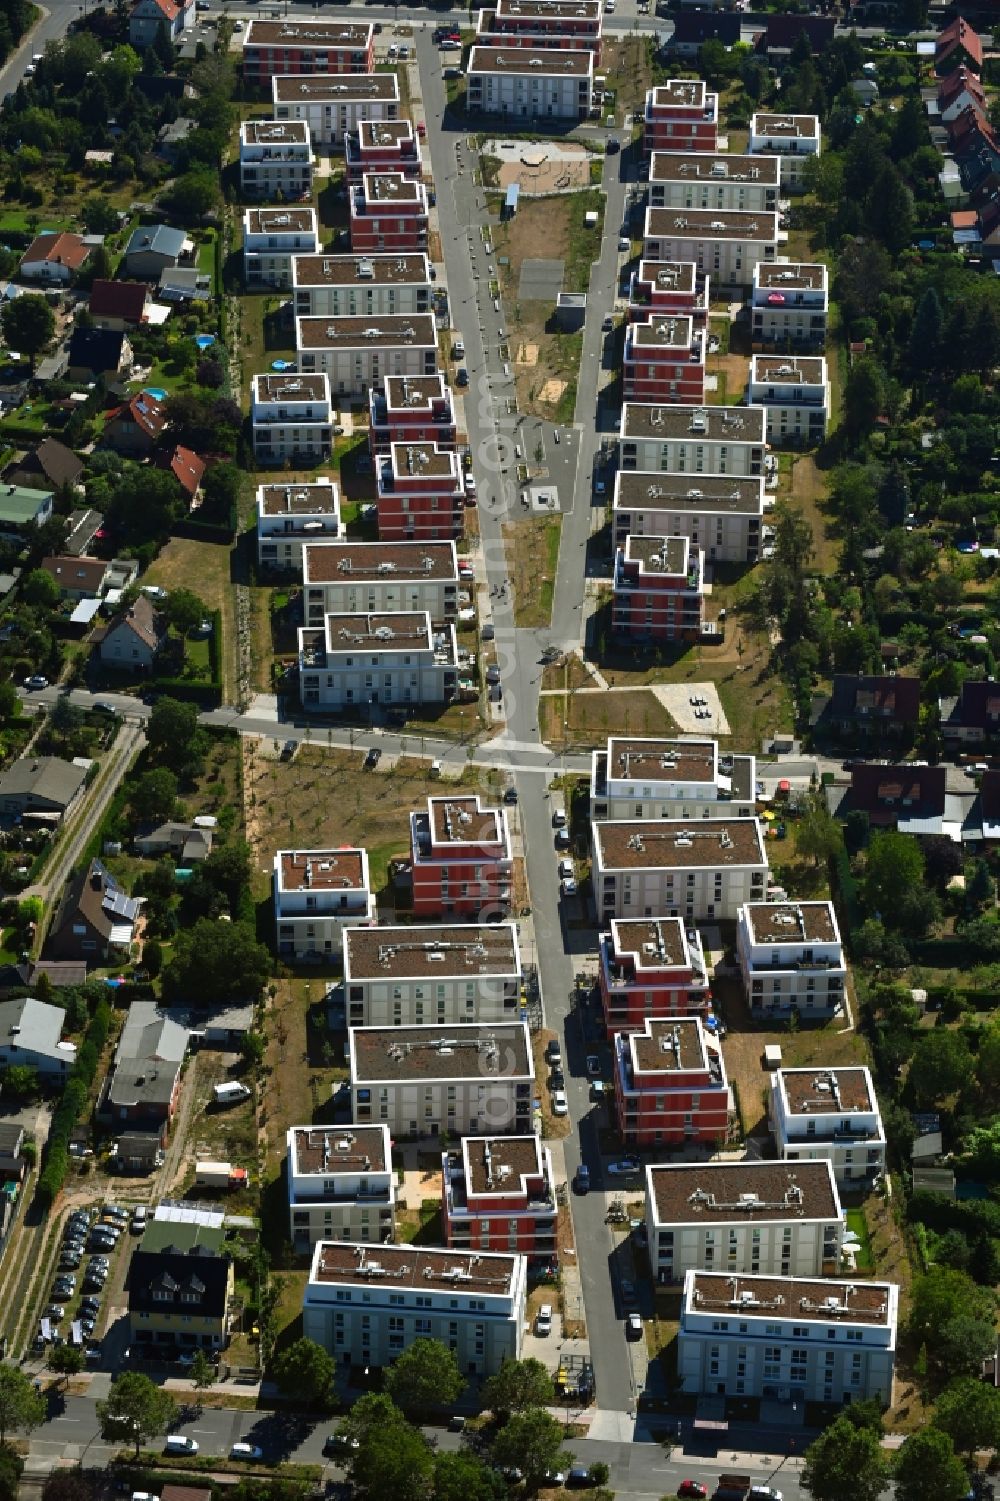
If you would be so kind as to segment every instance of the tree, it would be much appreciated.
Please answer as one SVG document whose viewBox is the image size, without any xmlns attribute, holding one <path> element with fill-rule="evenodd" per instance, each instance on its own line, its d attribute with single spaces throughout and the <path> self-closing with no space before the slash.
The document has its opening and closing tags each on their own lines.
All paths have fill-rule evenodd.
<svg viewBox="0 0 1000 1501">
<path fill-rule="evenodd" d="M 27 604 L 46 609 L 55 609 L 61 600 L 61 591 L 57 581 L 47 570 L 39 568 L 31 571 L 21 584 L 21 596 Z"/>
<path fill-rule="evenodd" d="M 926 1346 L 930 1360 L 946 1379 L 967 1373 L 960 1358 L 956 1369 L 954 1363 L 956 1335 L 972 1339 L 978 1348 L 986 1337 L 995 1346 L 995 1323 L 996 1301 L 992 1291 L 977 1285 L 966 1272 L 937 1268 L 932 1273 L 920 1277 L 914 1282 L 908 1332 L 915 1346 Z"/>
<path fill-rule="evenodd" d="M 891 927 L 896 901 L 901 890 L 922 885 L 924 876 L 924 862 L 918 841 L 913 836 L 901 834 L 892 829 L 873 833 L 866 854 L 864 888 L 867 907 L 887 925 Z"/>
<path fill-rule="evenodd" d="M 532 1357 L 521 1360 L 508 1360 L 485 1382 L 482 1392 L 482 1405 L 489 1410 L 502 1422 L 513 1413 L 533 1407 L 545 1407 L 554 1401 L 555 1393 L 552 1379 L 542 1362 Z"/>
<path fill-rule="evenodd" d="M 845 393 L 845 426 L 852 443 L 859 444 L 867 438 L 884 409 L 886 397 L 886 381 L 883 369 L 875 360 L 865 357 L 857 360 L 850 370 Z"/>
<path fill-rule="evenodd" d="M 962 1313 L 945 1323 L 941 1330 L 937 1345 L 933 1353 L 937 1365 L 944 1379 L 952 1379 L 965 1375 L 977 1375 L 981 1370 L 983 1362 L 996 1352 L 997 1339 L 994 1325 L 983 1321 L 970 1314 Z"/>
<path fill-rule="evenodd" d="M 434 1501 L 505 1501 L 509 1493 L 507 1484 L 498 1473 L 473 1454 L 459 1451 L 438 1453 L 434 1458 L 433 1487 Z"/>
<path fill-rule="evenodd" d="M 93 196 L 84 200 L 80 210 L 81 217 L 88 234 L 110 235 L 118 228 L 118 212 L 107 200 L 98 196 Z"/>
<path fill-rule="evenodd" d="M 957 1451 L 965 1454 L 971 1464 L 977 1449 L 994 1449 L 1000 1447 L 1000 1391 L 975 1378 L 965 1378 L 952 1383 L 938 1398 L 933 1421 L 935 1425 L 948 1435 Z"/>
<path fill-rule="evenodd" d="M 163 952 L 161 944 L 155 939 L 148 939 L 143 943 L 142 956 L 142 965 L 150 979 L 156 979 L 161 972 L 163 959 Z"/>
<path fill-rule="evenodd" d="M 889 1472 L 888 1459 L 880 1447 L 879 1436 L 870 1428 L 859 1428 L 844 1415 L 840 1415 L 829 1425 L 806 1451 L 801 1481 L 816 1501 L 841 1501 L 848 1495 L 855 1501 L 876 1501 L 886 1486 Z"/>
<path fill-rule="evenodd" d="M 810 858 L 817 867 L 835 857 L 843 845 L 839 826 L 820 797 L 811 800 L 807 809 L 795 826 L 795 845 L 797 853 Z"/>
<path fill-rule="evenodd" d="M 248 1031 L 243 1034 L 240 1044 L 240 1057 L 250 1067 L 259 1067 L 263 1062 L 266 1052 L 266 1039 L 259 1031 Z"/>
<path fill-rule="evenodd" d="M 233 463 L 221 462 L 211 466 L 206 472 L 203 484 L 203 496 L 202 511 L 208 519 L 226 524 L 235 518 L 243 481 L 242 471 Z"/>
<path fill-rule="evenodd" d="M 142 822 L 163 823 L 172 817 L 178 801 L 178 781 L 176 776 L 167 766 L 153 767 L 141 775 L 133 787 L 130 798 L 130 805 L 137 819 Z"/>
<path fill-rule="evenodd" d="M 357 1448 L 350 1452 L 350 1477 L 354 1485 L 374 1497 L 391 1496 L 398 1501 L 427 1501 L 433 1486 L 434 1457 L 424 1436 L 410 1424 L 387 1395 L 370 1393 L 362 1397 L 349 1411 L 339 1431 L 351 1442 L 357 1441 Z"/>
<path fill-rule="evenodd" d="M 43 1484 L 42 1495 L 43 1501 L 94 1501 L 95 1487 L 90 1477 L 90 1472 L 85 1472 L 79 1469 L 57 1469 L 47 1475 Z"/>
<path fill-rule="evenodd" d="M 968 1045 L 961 1033 L 939 1027 L 921 1035 L 914 1051 L 907 1080 L 907 1088 L 917 1109 L 932 1108 L 960 1090 L 972 1074 L 972 1059 Z"/>
<path fill-rule="evenodd" d="M 893 1470 L 897 1501 L 962 1501 L 968 1491 L 968 1478 L 963 1465 L 955 1454 L 951 1438 L 935 1427 L 926 1427 L 907 1438 L 899 1452 Z"/>
<path fill-rule="evenodd" d="M 39 1080 L 37 1070 L 29 1064 L 16 1064 L 5 1067 L 0 1074 L 4 1090 L 17 1100 L 24 1101 L 37 1098 L 39 1093 Z"/>
<path fill-rule="evenodd" d="M 199 220 L 208 215 L 217 207 L 219 200 L 219 191 L 216 171 L 199 168 L 182 175 L 174 181 L 166 197 L 172 211 L 180 218 L 193 221 Z"/>
<path fill-rule="evenodd" d="M 335 1373 L 335 1363 L 332 1356 L 318 1343 L 303 1337 L 296 1341 L 274 1359 L 273 1373 L 279 1389 L 288 1394 L 294 1394 L 307 1406 L 324 1406 L 328 1401 L 332 1390 Z"/>
<path fill-rule="evenodd" d="M 916 306 L 910 335 L 909 356 L 912 365 L 917 371 L 934 372 L 937 368 L 944 334 L 944 319 L 940 299 L 936 290 L 932 285 L 923 293 Z"/>
<path fill-rule="evenodd" d="M 112 1441 L 134 1443 L 137 1458 L 143 1442 L 168 1431 L 176 1416 L 177 1405 L 173 1397 L 140 1372 L 124 1372 L 113 1380 L 107 1399 L 97 1401 L 97 1415 L 103 1437 Z"/>
<path fill-rule="evenodd" d="M 995 897 L 995 886 L 988 863 L 983 859 L 977 859 L 973 864 L 968 874 L 966 884 L 966 901 L 970 910 L 979 912 L 992 905 Z"/>
<path fill-rule="evenodd" d="M 802 509 L 783 500 L 776 505 L 772 514 L 772 523 L 775 529 L 773 542 L 775 562 L 797 575 L 804 572 L 813 555 L 814 547 L 813 529 Z"/>
<path fill-rule="evenodd" d="M 55 331 L 55 321 L 53 312 L 46 298 L 37 294 L 24 294 L 11 301 L 5 302 L 0 310 L 0 327 L 8 348 L 28 355 L 33 373 L 37 355 L 51 342 Z"/>
<path fill-rule="evenodd" d="M 189 1376 L 197 1390 L 204 1390 L 213 1385 L 216 1379 L 216 1372 L 211 1362 L 203 1350 L 199 1348 L 196 1352 L 189 1371 Z"/>
<path fill-rule="evenodd" d="M 389 1396 L 404 1413 L 418 1413 L 440 1406 L 450 1406 L 456 1402 L 465 1385 L 455 1353 L 441 1342 L 431 1338 L 416 1338 L 385 1373 L 384 1387 Z"/>
<path fill-rule="evenodd" d="M 67 1377 L 79 1373 L 84 1367 L 84 1357 L 81 1349 L 69 1344 L 64 1344 L 59 1346 L 50 1346 L 47 1352 L 47 1366 L 53 1371 Z"/>
<path fill-rule="evenodd" d="M 495 1436 L 491 1449 L 493 1461 L 502 1469 L 517 1468 L 524 1474 L 527 1490 L 537 1490 L 551 1471 L 568 1468 L 572 1463 L 572 1456 L 562 1450 L 563 1431 L 559 1423 L 545 1409 L 534 1408 L 514 1414 Z"/>
<path fill-rule="evenodd" d="M 18 1501 L 20 1479 L 24 1466 L 24 1460 L 12 1449 L 4 1445 L 0 1450 L 0 1501 Z"/>
<path fill-rule="evenodd" d="M 162 698 L 153 706 L 148 723 L 147 736 L 153 759 L 182 774 L 191 763 L 192 747 L 198 732 L 198 711 L 196 705 L 169 698 Z"/>
<path fill-rule="evenodd" d="M 203 601 L 193 592 L 187 589 L 182 588 L 171 591 L 164 611 L 170 623 L 181 635 L 185 636 L 194 629 L 206 618 L 208 611 Z"/>
<path fill-rule="evenodd" d="M 41 1394 L 37 1392 L 33 1383 L 20 1369 L 6 1365 L 0 1365 L 0 1446 L 6 1445 L 6 1434 L 13 1430 L 29 1432 L 44 1421 L 46 1414 L 46 1404 Z"/>
<path fill-rule="evenodd" d="M 152 48 L 165 73 L 172 73 L 176 60 L 176 53 L 165 23 L 161 21 L 158 26 L 153 41 Z"/>
<path fill-rule="evenodd" d="M 242 922 L 220 923 L 203 917 L 191 928 L 176 934 L 171 957 L 163 972 L 163 996 L 174 1003 L 197 996 L 205 1006 L 234 1002 L 258 995 L 269 978 L 271 964 L 268 950 L 257 942 L 252 928 Z"/>
</svg>

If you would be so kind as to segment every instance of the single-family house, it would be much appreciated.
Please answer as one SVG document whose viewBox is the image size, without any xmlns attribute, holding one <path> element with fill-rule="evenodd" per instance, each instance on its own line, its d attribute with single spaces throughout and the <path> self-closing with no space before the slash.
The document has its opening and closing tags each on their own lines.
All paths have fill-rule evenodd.
<svg viewBox="0 0 1000 1501">
<path fill-rule="evenodd" d="M 42 559 L 41 568 L 56 581 L 64 598 L 76 601 L 101 595 L 105 589 L 108 566 L 106 561 L 92 557 L 82 556 L 78 557 L 55 555 Z"/>
<path fill-rule="evenodd" d="M 674 17 L 673 32 L 667 44 L 668 49 L 679 56 L 696 58 L 700 48 L 705 42 L 718 41 L 728 49 L 740 42 L 742 16 L 735 10 L 730 12 L 694 10 L 678 12 Z"/>
<path fill-rule="evenodd" d="M 43 232 L 35 237 L 22 258 L 19 267 L 19 276 L 26 280 L 40 281 L 60 286 L 68 286 L 87 261 L 95 248 L 94 244 L 80 236 L 69 232 Z"/>
<path fill-rule="evenodd" d="M 195 0 L 135 0 L 129 19 L 129 44 L 141 52 L 154 43 L 162 25 L 170 41 L 177 42 L 182 38 L 184 32 L 193 28 L 196 20 L 196 9 Z"/>
<path fill-rule="evenodd" d="M 915 730 L 919 719 L 920 699 L 920 682 L 918 678 L 899 675 L 835 674 L 828 707 L 823 716 L 840 735 L 868 738 L 903 737 Z"/>
<path fill-rule="evenodd" d="M 806 37 L 814 54 L 818 54 L 826 50 L 833 42 L 836 22 L 833 16 L 786 14 L 768 16 L 766 28 L 762 38 L 762 47 L 770 58 L 787 58 L 800 39 Z"/>
<path fill-rule="evenodd" d="M 182 487 L 190 502 L 194 501 L 201 486 L 206 467 L 205 462 L 194 451 L 178 444 L 171 453 L 167 455 L 165 465 L 174 475 Z"/>
<path fill-rule="evenodd" d="M 957 696 L 938 699 L 942 739 L 951 744 L 980 744 L 993 737 L 1000 731 L 1000 684 L 992 680 L 965 681 Z"/>
<path fill-rule="evenodd" d="M 950 72 L 961 65 L 979 74 L 983 71 L 983 49 L 979 35 L 974 26 L 962 16 L 958 16 L 938 34 L 934 48 L 934 62 L 935 72 L 940 75 Z"/>
<path fill-rule="evenodd" d="M 182 230 L 162 224 L 152 225 L 139 225 L 131 236 L 125 251 L 125 268 L 128 275 L 148 280 L 158 279 L 164 268 L 177 266 L 179 262 L 192 254 L 194 246 Z"/>
<path fill-rule="evenodd" d="M 132 346 L 124 330 L 102 327 L 78 328 L 74 330 L 69 343 L 67 374 L 70 380 L 89 381 L 126 374 L 131 370 L 133 362 Z"/>
<path fill-rule="evenodd" d="M 130 1007 L 118 1044 L 110 1073 L 105 1083 L 97 1115 L 109 1123 L 128 1122 L 131 1128 L 155 1131 L 162 1142 L 179 1100 L 181 1085 L 181 1068 L 189 1043 L 189 1029 L 163 1012 L 151 1001 L 134 1001 Z"/>
<path fill-rule="evenodd" d="M 60 758 L 48 756 L 28 756 L 12 762 L 0 776 L 0 817 L 7 819 L 22 818 L 27 814 L 45 815 L 56 819 L 64 815 L 83 787 L 88 768 Z"/>
<path fill-rule="evenodd" d="M 72 512 L 67 521 L 68 530 L 64 543 L 64 553 L 68 556 L 81 556 L 87 553 L 91 544 L 102 529 L 104 518 L 102 513 L 91 508 L 82 508 Z"/>
<path fill-rule="evenodd" d="M 167 854 L 174 856 L 184 866 L 206 859 L 212 850 L 214 836 L 212 828 L 191 823 L 166 822 L 148 833 L 135 838 L 134 845 L 137 852 L 147 858 L 158 858 Z"/>
<path fill-rule="evenodd" d="M 3 477 L 7 483 L 30 486 L 50 486 L 56 489 L 66 486 L 76 487 L 84 470 L 83 462 L 69 447 L 55 439 L 47 437 L 21 459 L 10 466 Z"/>
<path fill-rule="evenodd" d="M 28 1066 L 41 1075 L 58 1077 L 67 1074 L 75 1062 L 77 1049 L 74 1043 L 60 1041 L 67 1012 L 62 1008 L 29 997 L 0 1002 L 0 1068 Z"/>
<path fill-rule="evenodd" d="M 48 953 L 57 958 L 83 958 L 92 964 L 112 958 L 121 959 L 129 954 L 142 904 L 142 899 L 130 897 L 101 861 L 93 859 L 87 869 L 69 881 L 54 917 L 47 944 Z"/>
<path fill-rule="evenodd" d="M 116 1172 L 126 1174 L 147 1175 L 155 1170 L 163 1162 L 163 1155 L 160 1135 L 156 1132 L 123 1132 L 112 1149 L 112 1161 Z"/>
<path fill-rule="evenodd" d="M 896 764 L 866 763 L 854 766 L 851 771 L 851 788 L 841 812 L 858 810 L 866 813 L 873 828 L 896 828 L 905 833 L 925 834 L 942 832 L 946 811 L 946 769 L 944 765 L 930 766 L 903 762 Z"/>
<path fill-rule="evenodd" d="M 116 452 L 126 455 L 144 455 L 149 453 L 158 441 L 166 424 L 166 415 L 164 402 L 142 391 L 114 409 L 107 418 L 104 430 L 104 443 Z"/>
<path fill-rule="evenodd" d="M 160 274 L 157 293 L 158 301 L 166 303 L 180 303 L 196 300 L 208 300 L 212 294 L 212 279 L 210 273 L 200 271 L 197 266 L 179 266 L 166 266 Z"/>
<path fill-rule="evenodd" d="M 53 515 L 53 491 L 5 483 L 0 488 L 0 539 L 19 541 L 28 533 L 30 528 L 42 527 Z"/>
<path fill-rule="evenodd" d="M 138 671 L 148 671 L 166 640 L 167 630 L 166 625 L 147 595 L 140 594 L 128 609 L 109 625 L 100 646 L 100 659 L 106 665 Z"/>
<path fill-rule="evenodd" d="M 144 321 L 149 288 L 142 282 L 118 281 L 97 279 L 92 283 L 89 310 L 94 326 L 101 329 L 124 330 L 129 327 L 136 327 Z"/>
</svg>

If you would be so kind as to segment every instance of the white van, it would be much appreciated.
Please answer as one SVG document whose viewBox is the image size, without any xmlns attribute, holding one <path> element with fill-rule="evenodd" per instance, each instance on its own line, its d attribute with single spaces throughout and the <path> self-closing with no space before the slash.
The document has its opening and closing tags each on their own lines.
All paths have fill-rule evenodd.
<svg viewBox="0 0 1000 1501">
<path fill-rule="evenodd" d="M 429 776 L 432 778 L 440 778 L 442 771 L 442 763 L 440 759 L 437 759 L 432 762 L 429 772 Z"/>
<path fill-rule="evenodd" d="M 177 1434 L 167 1435 L 164 1447 L 164 1454 L 197 1454 L 199 1450 L 198 1442 L 189 1436 Z"/>
<path fill-rule="evenodd" d="M 227 1105 L 236 1103 L 250 1098 L 252 1092 L 248 1086 L 237 1081 L 229 1081 L 213 1086 L 213 1095 L 216 1105 Z"/>
</svg>

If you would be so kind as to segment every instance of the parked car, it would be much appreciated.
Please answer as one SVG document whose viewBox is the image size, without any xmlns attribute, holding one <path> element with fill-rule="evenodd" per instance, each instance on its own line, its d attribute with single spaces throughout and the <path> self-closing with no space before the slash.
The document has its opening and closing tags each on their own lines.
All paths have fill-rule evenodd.
<svg viewBox="0 0 1000 1501">
<path fill-rule="evenodd" d="M 258 1446 L 248 1442 L 239 1441 L 231 1446 L 230 1453 L 230 1458 L 234 1460 L 253 1461 L 259 1461 L 263 1459 L 263 1450 Z"/>
<path fill-rule="evenodd" d="M 167 1436 L 164 1447 L 164 1454 L 197 1454 L 199 1450 L 199 1445 L 197 1441 L 188 1435 L 173 1434 Z"/>
<path fill-rule="evenodd" d="M 636 1158 L 626 1157 L 607 1165 L 607 1172 L 613 1176 L 623 1176 L 632 1175 L 640 1171 L 641 1165 Z"/>
<path fill-rule="evenodd" d="M 690 1479 L 685 1479 L 678 1485 L 677 1495 L 682 1498 L 692 1498 L 692 1501 L 703 1501 L 708 1495 L 708 1488 L 701 1483 Z"/>
<path fill-rule="evenodd" d="M 359 1440 L 354 1437 L 349 1437 L 346 1433 L 339 1431 L 327 1435 L 324 1444 L 324 1452 L 341 1453 L 358 1450 L 360 1446 Z"/>
<path fill-rule="evenodd" d="M 568 1114 L 568 1105 L 566 1096 L 563 1090 L 554 1090 L 552 1098 L 552 1111 L 554 1115 L 563 1116 Z"/>
<path fill-rule="evenodd" d="M 575 878 L 566 878 L 562 880 L 561 887 L 563 895 L 568 896 L 575 896 L 578 891 L 578 886 Z"/>
<path fill-rule="evenodd" d="M 573 1182 L 574 1188 L 576 1192 L 582 1195 L 586 1195 L 589 1191 L 590 1185 L 590 1178 L 589 1167 L 585 1164 L 581 1163 L 578 1167 Z"/>
<path fill-rule="evenodd" d="M 643 1327 L 641 1318 L 638 1313 L 629 1313 L 625 1322 L 625 1332 L 627 1340 L 638 1340 L 642 1338 L 643 1332 Z"/>
<path fill-rule="evenodd" d="M 552 1332 L 552 1304 L 544 1303 L 539 1308 L 535 1320 L 535 1335 L 546 1336 Z"/>
<path fill-rule="evenodd" d="M 49 685 L 49 681 L 45 676 L 38 674 L 33 674 L 25 680 L 24 686 L 27 690 L 32 691 L 46 689 Z"/>
<path fill-rule="evenodd" d="M 562 1061 L 561 1045 L 557 1038 L 552 1038 L 548 1043 L 545 1050 L 545 1059 L 551 1065 L 560 1065 Z"/>
<path fill-rule="evenodd" d="M 376 747 L 371 747 L 366 754 L 364 761 L 364 767 L 367 769 L 374 769 L 378 765 L 382 753 L 380 748 Z"/>
<path fill-rule="evenodd" d="M 561 851 L 570 848 L 571 837 L 569 831 L 564 828 L 560 828 L 555 833 L 554 841 L 555 849 Z"/>
<path fill-rule="evenodd" d="M 565 1080 L 563 1072 L 561 1068 L 555 1068 L 550 1072 L 549 1081 L 549 1085 L 552 1090 L 565 1089 Z"/>
</svg>

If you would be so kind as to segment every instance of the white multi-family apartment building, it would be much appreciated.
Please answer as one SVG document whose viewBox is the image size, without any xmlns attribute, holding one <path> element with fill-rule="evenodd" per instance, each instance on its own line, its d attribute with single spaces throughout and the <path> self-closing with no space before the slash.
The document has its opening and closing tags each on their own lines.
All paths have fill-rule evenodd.
<svg viewBox="0 0 1000 1501">
<path fill-rule="evenodd" d="M 321 538 L 331 542 L 341 531 L 339 487 L 334 479 L 322 475 L 312 482 L 262 484 L 257 488 L 257 560 L 261 569 L 302 570 L 304 545 Z"/>
<path fill-rule="evenodd" d="M 526 1022 L 456 1023 L 445 1028 L 390 1026 L 347 1029 L 353 1118 L 358 1123 L 379 1122 L 387 1124 L 394 1139 L 439 1135 L 523 1134 L 530 1128 L 535 1066 Z"/>
<path fill-rule="evenodd" d="M 590 791 L 590 816 L 594 821 L 623 820 L 750 818 L 755 812 L 755 756 L 720 754 L 717 740 L 681 740 L 610 736 L 606 747 L 592 752 Z"/>
<path fill-rule="evenodd" d="M 278 955 L 290 960 L 337 961 L 341 957 L 343 932 L 348 926 L 376 921 L 376 904 L 370 881 L 367 851 L 362 848 L 334 848 L 330 849 L 278 850 L 273 858 L 273 892 Z"/>
<path fill-rule="evenodd" d="M 432 285 L 430 264 L 424 252 L 406 252 L 397 254 L 297 255 L 292 262 L 293 309 L 299 316 L 338 317 L 359 316 L 369 318 L 390 314 L 427 313 L 432 306 Z"/>
<path fill-rule="evenodd" d="M 320 248 L 316 210 L 310 207 L 287 206 L 245 209 L 243 216 L 243 271 L 245 284 L 249 290 L 267 286 L 285 288 L 291 284 L 291 262 L 294 255 L 316 253 Z"/>
<path fill-rule="evenodd" d="M 400 101 L 398 76 L 395 71 L 346 75 L 314 76 L 277 76 L 272 79 L 272 103 L 274 119 L 303 121 L 309 126 L 314 148 L 326 151 L 343 149 L 345 136 L 356 131 L 362 120 L 394 120 L 399 117 Z"/>
<path fill-rule="evenodd" d="M 751 338 L 754 350 L 823 350 L 826 341 L 829 299 L 827 267 L 821 263 L 760 263 L 755 269 L 750 304 Z"/>
<path fill-rule="evenodd" d="M 521 1019 L 521 960 L 515 923 L 495 923 L 346 929 L 343 941 L 344 987 L 346 1021 L 349 1026 L 432 1026 L 437 1029 L 467 1022 L 488 1023 Z"/>
<path fill-rule="evenodd" d="M 779 1069 L 770 1076 L 769 1122 L 780 1158 L 785 1161 L 805 1161 L 828 1157 L 832 1163 L 835 1177 L 840 1188 L 860 1186 L 875 1181 L 884 1174 L 886 1157 L 885 1133 L 869 1068 L 860 1066 L 844 1068 L 811 1068 Z"/>
<path fill-rule="evenodd" d="M 258 374 L 253 377 L 251 392 L 251 420 L 254 454 L 258 465 L 272 465 L 292 461 L 296 467 L 311 467 L 329 458 L 332 444 L 333 413 L 329 377 L 324 373 L 304 374 Z"/>
<path fill-rule="evenodd" d="M 715 288 L 750 288 L 756 264 L 776 259 L 783 232 L 779 230 L 777 213 L 763 211 L 755 213 L 705 209 L 680 209 L 647 207 L 643 235 L 643 258 L 652 261 L 693 261 L 700 272 L 709 276 Z"/>
<path fill-rule="evenodd" d="M 308 125 L 301 121 L 247 120 L 240 125 L 239 167 L 241 192 L 244 198 L 296 201 L 311 195 L 314 158 Z"/>
<path fill-rule="evenodd" d="M 389 611 L 427 612 L 435 623 L 455 620 L 458 610 L 459 581 L 457 552 L 453 541 L 380 543 L 344 541 L 304 546 L 302 553 L 302 579 L 306 626 L 321 627 L 327 614 L 383 613 Z"/>
<path fill-rule="evenodd" d="M 819 356 L 754 354 L 751 359 L 747 391 L 747 405 L 760 405 L 765 409 L 768 439 L 773 444 L 795 443 L 812 446 L 821 442 L 825 435 L 830 413 L 830 388 L 826 358 Z"/>
<path fill-rule="evenodd" d="M 833 902 L 825 901 L 750 904 L 741 910 L 737 919 L 736 953 L 751 1011 L 758 1017 L 786 1017 L 794 1010 L 802 1019 L 830 1016 L 843 1007 L 847 969 Z"/>
<path fill-rule="evenodd" d="M 529 49 L 473 45 L 467 65 L 467 107 L 469 111 L 531 122 L 549 119 L 586 119 L 590 113 L 594 86 L 594 55 L 592 51 L 549 48 Z"/>
<path fill-rule="evenodd" d="M 305 1125 L 291 1127 L 287 1133 L 287 1175 L 289 1206 L 289 1231 L 293 1249 L 298 1254 L 310 1253 L 319 1241 L 345 1240 L 380 1244 L 395 1237 L 395 1177 L 391 1157 L 391 1140 L 385 1125 L 362 1126 Z"/>
<path fill-rule="evenodd" d="M 452 701 L 457 686 L 458 664 L 454 625 L 433 626 L 428 612 L 395 612 L 327 615 L 323 626 L 298 629 L 300 695 L 304 707 L 319 710 L 336 710 L 353 707 L 366 708 L 374 704 L 395 705 L 442 704 Z"/>
<path fill-rule="evenodd" d="M 891 1401 L 898 1313 L 898 1286 L 883 1282 L 849 1283 L 824 1279 L 771 1276 L 731 1276 L 721 1271 L 689 1270 L 685 1277 L 678 1342 L 678 1376 L 685 1394 L 761 1397 L 786 1401 L 837 1403 L 874 1398 L 884 1407 Z"/>
<path fill-rule="evenodd" d="M 821 154 L 821 126 L 817 115 L 758 112 L 751 117 L 748 153 L 752 155 L 776 155 L 780 158 L 782 187 L 787 191 L 800 191 L 805 189 L 805 165 L 809 158 Z"/>
<path fill-rule="evenodd" d="M 722 476 L 754 477 L 765 474 L 766 422 L 764 411 L 755 407 L 655 405 L 627 402 L 623 405 L 619 433 L 619 463 L 622 470 Z"/>
<path fill-rule="evenodd" d="M 663 208 L 698 208 L 751 213 L 778 210 L 780 183 L 779 158 L 761 156 L 749 163 L 746 156 L 719 152 L 686 152 L 652 151 L 649 173 L 649 205 Z"/>
<path fill-rule="evenodd" d="M 613 501 L 614 540 L 617 547 L 628 534 L 685 536 L 702 547 L 709 561 L 744 563 L 756 561 L 760 553 L 765 505 L 765 482 L 763 474 L 752 477 L 691 473 L 633 472 L 620 470 L 616 473 Z"/>
<path fill-rule="evenodd" d="M 768 862 L 760 821 L 754 817 L 723 820 L 670 819 L 597 822 L 592 825 L 594 894 L 600 921 L 616 918 L 671 915 L 699 921 L 735 920 L 739 908 L 749 901 L 765 899 L 768 877 Z"/>
<path fill-rule="evenodd" d="M 406 315 L 394 315 L 339 317 L 299 317 L 295 319 L 298 362 L 301 371 L 326 373 L 334 394 L 360 400 L 387 375 L 408 376 L 432 375 L 436 372 L 438 352 L 434 318 L 430 313 Z"/>
<path fill-rule="evenodd" d="M 651 1165 L 646 1167 L 646 1219 L 651 1266 L 658 1283 L 681 1283 L 689 1270 L 707 1270 L 727 1274 L 769 1274 L 812 1277 L 838 1274 L 843 1233 L 842 1209 L 829 1161 L 794 1165 L 756 1161 Z"/>
<path fill-rule="evenodd" d="M 526 1318 L 527 1264 L 525 1256 L 424 1247 L 320 1242 L 316 1245 L 303 1303 L 303 1334 L 331 1353 L 339 1364 L 374 1370 L 388 1366 L 417 1338 L 434 1338 L 454 1352 L 462 1373 L 476 1378 L 493 1374 L 507 1361 L 520 1359 Z"/>
</svg>

